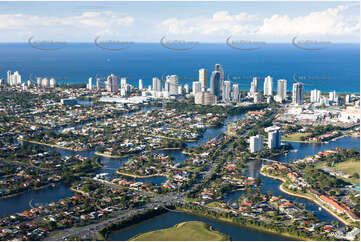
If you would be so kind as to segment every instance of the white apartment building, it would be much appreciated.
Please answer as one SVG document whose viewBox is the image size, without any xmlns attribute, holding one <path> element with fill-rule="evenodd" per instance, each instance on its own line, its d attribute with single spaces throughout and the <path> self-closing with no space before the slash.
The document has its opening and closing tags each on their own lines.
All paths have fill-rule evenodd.
<svg viewBox="0 0 361 242">
<path fill-rule="evenodd" d="M 255 136 L 251 136 L 250 139 L 250 152 L 252 153 L 261 152 L 263 149 L 263 136 L 261 135 L 257 135 Z"/>
<path fill-rule="evenodd" d="M 273 94 L 273 78 L 271 76 L 267 76 L 264 81 L 264 96 L 272 96 Z"/>
</svg>

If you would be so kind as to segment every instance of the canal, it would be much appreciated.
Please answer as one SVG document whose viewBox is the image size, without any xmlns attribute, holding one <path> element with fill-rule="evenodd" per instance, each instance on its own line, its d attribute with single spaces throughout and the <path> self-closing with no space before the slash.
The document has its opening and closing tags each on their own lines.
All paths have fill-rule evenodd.
<svg viewBox="0 0 361 242">
<path fill-rule="evenodd" d="M 170 227 L 178 223 L 186 221 L 202 221 L 213 226 L 214 229 L 231 236 L 231 240 L 286 240 L 285 238 L 266 233 L 243 228 L 233 225 L 182 213 L 177 213 L 171 212 L 114 233 L 110 237 L 111 240 L 126 240 L 138 234 L 158 229 Z M 21 195 L 5 199 L 0 200 L 0 217 L 30 209 L 31 205 L 37 206 L 68 197 L 73 195 L 72 191 L 64 185 L 59 184 L 54 187 L 49 187 L 36 191 L 30 191 Z M 277 196 L 281 195 L 285 198 L 291 201 L 305 204 L 306 209 L 313 212 L 319 220 L 327 222 L 338 221 L 330 214 L 324 210 L 319 210 L 317 205 L 309 200 L 295 197 L 286 194 L 279 190 L 280 183 L 279 181 L 265 177 L 259 174 L 262 163 L 257 161 L 253 161 L 248 163 L 243 174 L 252 177 L 259 177 L 264 181 L 261 189 L 264 194 L 270 192 Z M 291 142 L 292 148 L 290 152 L 279 156 L 273 159 L 287 163 L 293 160 L 300 159 L 328 149 L 341 148 L 349 148 L 360 149 L 360 142 L 359 138 L 344 137 L 328 143 L 316 144 L 300 143 Z M 223 126 L 218 128 L 210 127 L 204 133 L 202 138 L 196 142 L 187 143 L 188 148 L 196 147 L 226 131 L 226 126 L 230 122 L 244 118 L 243 114 L 241 115 L 235 115 L 226 119 Z M 128 158 L 115 159 L 113 158 L 101 157 L 101 162 L 106 166 L 98 172 L 115 173 L 116 169 L 128 160 Z M 77 152 L 56 148 L 46 147 L 47 149 L 59 151 L 62 156 L 69 156 L 77 154 L 87 157 L 95 157 L 94 150 L 89 151 Z M 189 157 L 178 150 L 161 151 L 160 152 L 173 156 L 176 162 L 181 162 Z M 237 200 L 244 191 L 235 191 L 224 198 L 224 201 L 233 202 Z M 137 181 L 151 181 L 157 184 L 164 183 L 165 177 L 155 177 L 150 179 L 137 179 Z M 147 107 L 139 111 L 151 110 L 151 108 Z"/>
<path fill-rule="evenodd" d="M 24 193 L 20 195 L 4 199 L 0 199 L 0 217 L 4 217 L 3 216 L 21 212 L 28 210 L 32 207 L 36 207 L 41 206 L 54 201 L 57 201 L 64 198 L 74 196 L 73 192 L 66 186 L 62 184 L 56 184 L 55 187 L 51 186 L 44 188 L 40 190 L 34 190 Z"/>
</svg>

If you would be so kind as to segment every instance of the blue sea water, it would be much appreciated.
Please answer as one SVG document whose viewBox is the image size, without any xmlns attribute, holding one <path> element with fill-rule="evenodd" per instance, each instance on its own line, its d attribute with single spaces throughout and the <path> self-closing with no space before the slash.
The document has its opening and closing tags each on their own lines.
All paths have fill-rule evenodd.
<svg viewBox="0 0 361 242">
<path fill-rule="evenodd" d="M 34 81 L 37 76 L 54 77 L 60 83 L 86 83 L 90 76 L 105 77 L 111 73 L 127 78 L 130 84 L 138 85 L 138 79 L 143 79 L 144 85 L 151 85 L 151 77 L 161 77 L 168 74 L 178 74 L 181 84 L 190 83 L 198 78 L 198 69 L 207 68 L 209 77 L 216 63 L 222 64 L 225 74 L 232 82 L 240 84 L 241 89 L 249 89 L 251 78 L 256 75 L 262 78 L 268 75 L 274 77 L 274 87 L 277 79 L 283 78 L 288 80 L 288 90 L 291 90 L 293 76 L 305 83 L 305 90 L 309 91 L 315 88 L 325 92 L 330 91 L 360 93 L 360 49 L 359 44 L 330 44 L 326 49 L 309 51 L 297 48 L 290 43 L 278 44 L 268 44 L 259 49 L 251 51 L 241 51 L 230 48 L 225 44 L 199 44 L 186 51 L 175 51 L 163 47 L 158 43 L 135 43 L 125 50 L 117 51 L 111 51 L 99 48 L 93 43 L 68 43 L 62 49 L 50 51 L 36 49 L 25 43 L 1 43 L 0 48 L 0 76 L 5 77 L 7 70 L 18 70 L 26 80 L 31 76 Z"/>
</svg>

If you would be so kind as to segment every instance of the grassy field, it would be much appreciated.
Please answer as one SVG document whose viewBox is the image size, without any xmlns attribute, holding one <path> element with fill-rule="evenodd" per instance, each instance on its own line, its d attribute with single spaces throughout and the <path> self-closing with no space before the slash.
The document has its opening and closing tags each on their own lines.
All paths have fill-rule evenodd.
<svg viewBox="0 0 361 242">
<path fill-rule="evenodd" d="M 302 141 L 301 137 L 302 138 L 303 137 L 307 137 L 308 135 L 303 133 L 299 133 L 295 132 L 297 133 L 293 133 L 283 137 L 282 136 L 282 140 L 289 141 Z"/>
<path fill-rule="evenodd" d="M 178 224 L 170 228 L 153 231 L 135 236 L 130 240 L 135 241 L 216 241 L 229 240 L 229 237 L 217 231 L 212 230 L 209 225 L 202 222 L 196 221 L 189 221 L 191 222 L 186 222 Z"/>
<path fill-rule="evenodd" d="M 343 162 L 338 163 L 335 165 L 337 170 L 339 170 L 343 172 L 352 176 L 355 172 L 356 173 L 360 176 L 360 160 L 350 159 Z M 351 177 L 351 182 L 360 184 L 360 179 L 352 178 Z"/>
<path fill-rule="evenodd" d="M 336 164 L 336 167 L 337 169 L 342 171 L 347 174 L 352 175 L 355 173 L 358 173 L 360 175 L 360 160 L 350 159 L 343 162 Z"/>
<path fill-rule="evenodd" d="M 219 208 L 219 202 L 213 201 L 215 202 L 208 203 L 207 206 L 217 208 Z"/>
<path fill-rule="evenodd" d="M 355 159 L 351 159 L 335 164 L 335 168 L 340 171 L 345 172 L 343 173 L 348 174 L 351 176 L 355 173 L 357 173 L 360 177 L 360 161 Z M 360 179 L 355 178 L 351 178 L 345 179 L 347 178 L 338 177 L 341 179 L 347 182 L 352 183 L 360 184 Z M 322 168 L 327 167 L 327 166 L 326 162 L 321 162 L 316 165 L 316 168 Z"/>
</svg>

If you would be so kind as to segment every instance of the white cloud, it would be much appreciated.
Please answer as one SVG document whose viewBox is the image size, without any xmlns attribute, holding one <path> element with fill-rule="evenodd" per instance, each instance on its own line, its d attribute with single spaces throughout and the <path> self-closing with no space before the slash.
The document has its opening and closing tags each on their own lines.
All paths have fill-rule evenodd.
<svg viewBox="0 0 361 242">
<path fill-rule="evenodd" d="M 350 8 L 350 5 L 342 5 L 335 8 L 330 8 L 323 11 L 312 12 L 305 16 L 293 17 L 293 18 L 286 15 L 274 15 L 269 18 L 265 18 L 258 32 L 260 34 L 267 34 L 290 35 L 304 34 L 327 35 L 346 35 L 359 33 L 360 24 L 359 21 L 359 17 L 343 15 L 346 10 Z"/>
<path fill-rule="evenodd" d="M 163 36 L 171 37 L 176 34 L 178 38 L 208 42 L 223 42 L 231 34 L 234 38 L 255 39 L 269 42 L 289 40 L 296 35 L 319 35 L 336 36 L 336 39 L 342 40 L 359 41 L 359 34 L 360 22 L 358 13 L 350 11 L 354 4 L 346 4 L 321 11 L 315 11 L 299 16 L 284 14 L 263 15 L 259 14 L 255 15 L 244 12 L 233 14 L 227 11 L 217 11 L 205 16 L 181 17 L 177 16 L 161 20 L 147 16 L 141 17 L 135 21 L 134 17 L 127 14 L 104 9 L 100 10 L 90 9 L 75 13 L 70 11 L 67 16 L 38 15 L 22 14 L 0 14 L 0 30 L 3 34 L 1 41 L 23 41 L 31 35 L 41 38 L 53 38 L 66 39 L 70 41 L 88 41 L 98 35 L 105 35 L 109 37 L 129 39 L 133 41 L 158 41 Z M 358 10 L 360 5 L 356 5 Z"/>
<path fill-rule="evenodd" d="M 169 34 L 195 34 L 208 35 L 218 33 L 228 33 L 232 34 L 244 32 L 249 32 L 254 26 L 250 25 L 250 21 L 255 19 L 255 16 L 242 12 L 236 15 L 231 15 L 226 11 L 219 11 L 214 13 L 211 17 L 203 17 L 205 16 L 198 17 L 181 19 L 177 18 L 172 18 L 162 21 L 161 25 L 161 29 L 165 30 Z"/>
<path fill-rule="evenodd" d="M 73 16 L 62 17 L 40 16 L 29 15 L 19 14 L 0 14 L 0 29 L 7 29 L 11 30 L 22 29 L 35 29 L 41 27 L 61 28 L 66 27 L 91 28 L 93 27 L 98 28 L 106 28 L 123 26 L 124 27 L 130 26 L 134 23 L 134 18 L 129 16 L 121 17 L 114 13 L 110 11 L 106 11 L 102 12 L 85 12 L 79 15 Z"/>
<path fill-rule="evenodd" d="M 233 15 L 226 11 L 220 11 L 216 12 L 211 16 L 205 17 L 205 16 L 189 18 L 171 18 L 164 20 L 161 24 L 161 29 L 166 34 L 172 34 L 188 36 L 197 36 L 194 38 L 225 38 L 230 35 L 253 36 L 250 38 L 264 38 L 267 40 L 287 40 L 291 37 L 299 34 L 317 36 L 323 35 L 328 37 L 335 36 L 350 36 L 355 40 L 359 39 L 359 31 L 360 27 L 359 16 L 351 15 L 346 11 L 355 5 L 342 5 L 333 8 L 329 8 L 323 11 L 315 11 L 303 16 L 294 16 L 275 14 L 269 17 L 262 17 L 258 15 L 253 15 L 243 12 Z"/>
</svg>

